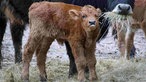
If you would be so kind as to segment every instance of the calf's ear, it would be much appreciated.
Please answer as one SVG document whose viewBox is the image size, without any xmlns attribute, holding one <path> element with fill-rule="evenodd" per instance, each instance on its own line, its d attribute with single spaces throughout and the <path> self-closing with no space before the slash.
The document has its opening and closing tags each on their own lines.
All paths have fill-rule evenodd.
<svg viewBox="0 0 146 82">
<path fill-rule="evenodd" d="M 71 9 L 73 10 L 69 10 L 69 15 L 70 15 L 72 19 L 76 20 L 79 19 L 79 12 L 77 10 Z"/>
<path fill-rule="evenodd" d="M 102 13 L 102 12 L 99 8 L 95 9 L 97 10 L 99 17 Z"/>
</svg>

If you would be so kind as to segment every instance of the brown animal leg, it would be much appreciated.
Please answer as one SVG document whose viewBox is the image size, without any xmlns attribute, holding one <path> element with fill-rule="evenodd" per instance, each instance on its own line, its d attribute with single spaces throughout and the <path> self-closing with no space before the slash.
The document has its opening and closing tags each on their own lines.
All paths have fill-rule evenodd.
<svg viewBox="0 0 146 82">
<path fill-rule="evenodd" d="M 121 33 L 123 32 L 119 30 L 117 31 L 118 43 L 118 47 L 120 51 L 120 54 L 122 58 L 125 58 L 124 54 L 125 56 L 125 34 Z"/>
<path fill-rule="evenodd" d="M 32 58 L 32 56 L 37 47 L 37 44 L 38 46 L 41 39 L 39 36 L 36 36 L 32 34 L 30 34 L 27 44 L 25 46 L 22 60 L 23 60 L 22 74 L 22 79 L 25 81 L 29 81 L 29 68 L 30 62 Z"/>
<path fill-rule="evenodd" d="M 142 28 L 145 34 L 145 38 L 146 36 L 146 18 L 142 23 Z"/>
<path fill-rule="evenodd" d="M 79 42 L 75 41 L 74 42 L 73 40 L 69 42 L 71 46 L 71 48 L 73 52 L 73 56 L 74 56 L 77 69 L 78 73 L 78 77 L 79 81 L 84 82 L 85 81 L 84 70 L 86 66 L 86 59 L 84 53 L 84 48 L 83 47 Z"/>
<path fill-rule="evenodd" d="M 93 46 L 89 48 L 91 49 L 88 49 L 85 51 L 87 63 L 89 70 L 89 79 L 90 81 L 97 80 L 98 79 L 96 73 L 95 68 L 96 62 L 96 58 L 94 53 L 95 51 L 95 45 L 91 45 Z"/>
<path fill-rule="evenodd" d="M 134 36 L 134 32 L 129 32 L 126 34 L 125 41 L 125 47 L 126 45 L 125 50 L 125 55 L 128 60 L 130 59 L 130 53 L 133 46 Z"/>
<path fill-rule="evenodd" d="M 50 47 L 50 46 L 54 39 L 53 39 L 46 37 L 44 38 L 43 38 L 42 42 L 38 47 L 36 51 L 37 60 L 37 64 L 40 72 L 40 81 L 42 82 L 46 82 L 47 81 L 47 77 L 45 68 L 46 56 L 47 52 Z"/>
</svg>

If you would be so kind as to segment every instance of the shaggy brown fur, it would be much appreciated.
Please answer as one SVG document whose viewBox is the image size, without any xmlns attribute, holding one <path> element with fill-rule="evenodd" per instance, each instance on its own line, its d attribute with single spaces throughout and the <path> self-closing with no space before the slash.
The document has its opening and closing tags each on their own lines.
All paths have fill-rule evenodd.
<svg viewBox="0 0 146 82">
<path fill-rule="evenodd" d="M 99 16 L 101 13 L 100 9 L 97 9 L 97 10 L 93 7 L 88 5 L 83 7 L 71 5 L 63 3 L 42 2 L 38 3 L 33 3 L 29 9 L 30 31 L 30 35 L 27 43 L 25 46 L 23 56 L 23 60 L 22 79 L 24 80 L 28 80 L 29 76 L 29 64 L 32 58 L 32 56 L 35 50 L 36 50 L 37 61 L 38 69 L 39 67 L 41 81 L 47 80 L 45 68 L 46 54 L 51 44 L 55 39 L 59 42 L 68 41 L 71 46 L 77 67 L 78 73 L 78 78 L 81 82 L 85 80 L 84 71 L 86 64 L 89 68 L 89 79 L 92 80 L 98 79 L 95 71 L 95 67 L 96 61 L 95 54 L 96 40 L 98 36 L 97 35 L 99 32 L 99 24 L 98 20 Z"/>
<path fill-rule="evenodd" d="M 135 19 L 136 23 L 133 25 L 137 25 L 142 28 L 145 33 L 145 37 L 146 35 L 146 0 L 135 0 L 135 6 L 133 12 L 134 12 L 133 17 Z"/>
</svg>

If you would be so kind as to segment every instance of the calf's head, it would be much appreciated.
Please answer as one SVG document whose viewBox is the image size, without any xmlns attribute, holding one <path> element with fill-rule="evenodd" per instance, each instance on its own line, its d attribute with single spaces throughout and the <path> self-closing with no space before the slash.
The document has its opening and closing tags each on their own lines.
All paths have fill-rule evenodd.
<svg viewBox="0 0 146 82">
<path fill-rule="evenodd" d="M 80 11 L 74 10 L 70 10 L 69 13 L 72 19 L 73 17 L 74 20 L 81 21 L 81 24 L 85 31 L 92 31 L 96 29 L 99 25 L 99 20 L 98 22 L 99 17 L 101 14 L 101 10 L 99 9 L 95 9 L 93 6 L 87 5 L 83 7 L 82 7 Z"/>
</svg>

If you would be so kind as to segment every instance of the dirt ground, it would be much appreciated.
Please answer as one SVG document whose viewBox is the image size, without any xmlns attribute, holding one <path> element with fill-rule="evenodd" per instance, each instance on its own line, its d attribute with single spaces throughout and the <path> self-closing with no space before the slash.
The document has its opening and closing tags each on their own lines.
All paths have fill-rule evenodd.
<svg viewBox="0 0 146 82">
<path fill-rule="evenodd" d="M 138 30 L 135 35 L 135 42 L 134 42 L 136 49 L 136 58 L 135 60 L 125 61 L 121 60 L 120 57 L 119 52 L 117 47 L 117 43 L 111 35 L 111 32 L 109 32 L 108 36 L 103 40 L 99 43 L 96 44 L 96 55 L 97 61 L 96 68 L 97 74 L 99 77 L 99 82 L 146 82 L 145 75 L 146 77 L 146 59 L 145 61 L 146 55 L 146 40 L 144 36 L 144 34 L 142 30 Z M 70 79 L 66 78 L 68 77 L 68 68 L 69 62 L 68 57 L 66 53 L 66 50 L 64 44 L 63 46 L 59 45 L 56 41 L 54 41 L 47 55 L 47 60 L 46 64 L 47 68 L 48 82 L 76 82 L 77 77 L 75 76 L 74 78 Z M 21 82 L 20 78 L 21 72 L 21 65 L 18 65 L 14 64 L 14 50 L 12 42 L 11 35 L 9 27 L 9 24 L 7 24 L 7 27 L 3 42 L 2 51 L 2 52 L 4 59 L 2 65 L 3 69 L 1 70 L 0 71 L 0 82 Z M 30 74 L 31 82 L 38 82 L 38 77 L 39 75 L 38 70 L 36 66 L 36 63 L 35 54 L 32 60 L 30 70 L 31 72 Z M 29 29 L 27 25 L 26 27 L 23 38 L 23 47 L 27 41 L 29 34 Z"/>
</svg>

